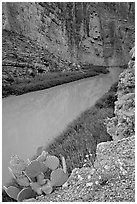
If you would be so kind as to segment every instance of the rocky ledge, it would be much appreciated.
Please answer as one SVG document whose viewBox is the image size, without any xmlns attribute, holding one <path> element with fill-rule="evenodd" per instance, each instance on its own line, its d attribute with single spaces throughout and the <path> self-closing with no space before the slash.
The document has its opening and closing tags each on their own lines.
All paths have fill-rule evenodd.
<svg viewBox="0 0 137 204">
<path fill-rule="evenodd" d="M 44 196 L 37 197 L 36 199 L 30 199 L 25 201 L 42 202 L 101 202 L 135 202 L 135 137 L 134 136 L 122 139 L 118 141 L 114 141 L 101 143 L 97 146 L 97 158 L 94 164 L 94 167 L 85 167 L 78 169 L 78 168 L 73 170 L 68 180 L 62 187 L 55 190 L 52 194 Z"/>
</svg>

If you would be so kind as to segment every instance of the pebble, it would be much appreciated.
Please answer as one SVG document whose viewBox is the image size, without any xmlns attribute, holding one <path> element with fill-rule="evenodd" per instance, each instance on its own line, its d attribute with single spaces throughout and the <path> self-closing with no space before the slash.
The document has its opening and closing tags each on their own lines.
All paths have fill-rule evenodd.
<svg viewBox="0 0 137 204">
<path fill-rule="evenodd" d="M 99 183 L 99 181 L 96 181 L 95 184 L 98 185 Z"/>
<path fill-rule="evenodd" d="M 126 175 L 127 173 L 126 169 L 125 171 L 124 169 L 122 172 L 123 175 Z"/>
<path fill-rule="evenodd" d="M 106 165 L 103 167 L 107 170 L 111 168 L 107 165 Z"/>
<path fill-rule="evenodd" d="M 67 182 L 63 184 L 62 187 L 63 188 L 64 188 L 68 187 L 68 183 Z"/>
<path fill-rule="evenodd" d="M 78 174 L 78 178 L 80 181 L 84 179 L 79 175 Z"/>
<path fill-rule="evenodd" d="M 93 183 L 91 182 L 89 183 L 87 183 L 86 186 L 89 187 L 93 185 Z"/>
<path fill-rule="evenodd" d="M 95 170 L 94 168 L 89 172 L 92 174 L 94 174 Z"/>
</svg>

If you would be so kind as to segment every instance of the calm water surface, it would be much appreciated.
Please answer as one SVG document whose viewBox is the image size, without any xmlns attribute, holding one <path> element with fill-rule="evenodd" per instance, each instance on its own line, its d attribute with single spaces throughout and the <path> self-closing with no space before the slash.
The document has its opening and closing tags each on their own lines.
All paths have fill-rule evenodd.
<svg viewBox="0 0 137 204">
<path fill-rule="evenodd" d="M 70 83 L 55 87 L 49 89 L 30 93 L 19 96 L 13 96 L 6 98 L 2 99 L 2 178 L 3 185 L 7 182 L 11 176 L 8 171 L 8 167 L 11 155 L 17 154 L 17 155 L 25 160 L 36 153 L 37 146 L 46 145 L 54 139 L 60 132 L 64 130 L 68 123 L 77 117 L 80 113 L 93 105 L 110 87 L 114 82 L 118 80 L 118 76 L 122 70 L 118 68 L 110 69 L 110 74 L 96 76 L 91 78 L 85 79 Z"/>
</svg>

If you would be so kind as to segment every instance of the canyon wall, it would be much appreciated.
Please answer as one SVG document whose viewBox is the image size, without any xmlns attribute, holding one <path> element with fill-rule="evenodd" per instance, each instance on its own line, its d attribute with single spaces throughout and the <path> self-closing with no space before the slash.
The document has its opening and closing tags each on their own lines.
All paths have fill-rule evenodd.
<svg viewBox="0 0 137 204">
<path fill-rule="evenodd" d="M 134 3 L 126 2 L 128 3 L 112 3 L 74 2 L 70 3 L 64 2 L 3 2 L 3 30 L 14 32 L 24 36 L 36 42 L 41 47 L 48 50 L 49 52 L 62 59 L 74 63 L 80 63 L 115 66 L 124 65 L 129 61 L 129 51 L 133 45 L 134 39 L 134 24 L 135 8 Z"/>
</svg>

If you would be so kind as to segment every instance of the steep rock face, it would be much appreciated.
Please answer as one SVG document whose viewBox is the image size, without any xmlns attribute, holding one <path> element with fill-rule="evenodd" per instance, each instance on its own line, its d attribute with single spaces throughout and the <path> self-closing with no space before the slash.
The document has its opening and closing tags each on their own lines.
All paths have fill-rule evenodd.
<svg viewBox="0 0 137 204">
<path fill-rule="evenodd" d="M 16 32 L 30 38 L 36 42 L 42 47 L 46 49 L 50 52 L 68 61 L 74 62 L 95 64 L 100 65 L 110 65 L 114 66 L 126 64 L 128 61 L 128 52 L 131 47 L 134 40 L 134 3 L 102 3 L 80 2 L 75 3 L 59 2 L 8 2 L 3 4 L 3 28 L 10 31 Z"/>
<path fill-rule="evenodd" d="M 115 103 L 115 117 L 111 118 L 112 119 L 107 119 L 107 130 L 109 134 L 113 137 L 113 140 L 116 140 L 131 136 L 135 134 L 135 48 L 133 48 L 130 53 L 132 59 L 129 61 L 128 65 L 128 69 L 127 69 L 122 73 L 120 74 L 118 86 L 118 90 L 117 94 L 118 98 L 116 102 Z"/>
</svg>

